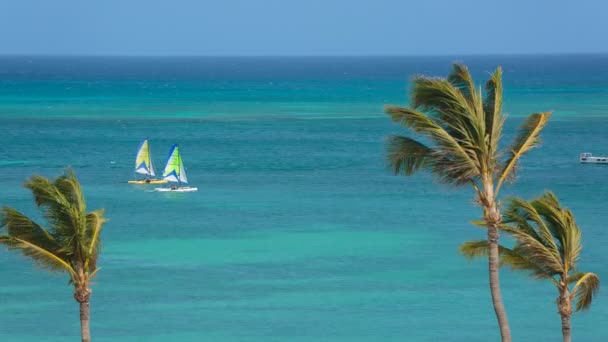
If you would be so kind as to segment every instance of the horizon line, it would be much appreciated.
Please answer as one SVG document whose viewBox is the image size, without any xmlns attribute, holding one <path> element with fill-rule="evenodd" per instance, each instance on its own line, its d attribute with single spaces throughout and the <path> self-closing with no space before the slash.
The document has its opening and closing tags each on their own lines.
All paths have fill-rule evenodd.
<svg viewBox="0 0 608 342">
<path fill-rule="evenodd" d="M 532 52 L 518 53 L 476 53 L 454 54 L 358 54 L 303 54 L 299 55 L 295 54 L 262 54 L 240 55 L 236 54 L 232 55 L 228 54 L 139 54 L 59 54 L 44 54 L 4 53 L 0 53 L 0 58 L 7 57 L 88 57 L 127 58 L 301 58 L 305 57 L 310 58 L 360 58 L 364 57 L 371 58 L 399 58 L 434 57 L 491 57 L 510 56 L 517 57 L 548 56 L 601 56 L 608 55 L 608 51 L 603 52 L 561 52 L 539 53 Z"/>
</svg>

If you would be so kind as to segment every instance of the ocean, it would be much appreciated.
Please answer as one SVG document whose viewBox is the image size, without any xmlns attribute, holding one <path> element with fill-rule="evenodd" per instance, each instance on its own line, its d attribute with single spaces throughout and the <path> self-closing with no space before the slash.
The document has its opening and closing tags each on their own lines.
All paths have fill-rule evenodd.
<svg viewBox="0 0 608 342">
<path fill-rule="evenodd" d="M 109 220 L 102 234 L 103 249 L 91 302 L 91 330 L 94 341 L 496 341 L 500 338 L 489 295 L 486 260 L 468 261 L 456 252 L 462 241 L 485 238 L 485 231 L 468 223 L 481 215 L 470 189 L 443 186 L 424 173 L 411 177 L 393 176 L 384 162 L 386 136 L 405 131 L 383 113 L 384 104 L 408 104 L 408 82 L 414 74 L 447 75 L 452 61 L 465 61 L 479 83 L 499 64 L 504 68 L 505 112 L 509 113 L 504 141 L 512 141 L 515 130 L 528 113 L 551 110 L 555 113 L 542 135 L 543 145 L 523 158 L 516 181 L 504 190 L 503 199 L 513 194 L 529 198 L 550 189 L 573 211 L 582 229 L 584 247 L 579 268 L 608 279 L 607 231 L 608 166 L 578 164 L 579 152 L 608 155 L 608 55 L 539 56 L 341 57 L 173 58 L 105 57 L 0 57 L 0 205 L 9 205 L 40 219 L 29 192 L 21 186 L 30 174 L 57 177 L 67 165 L 73 167 L 81 180 L 90 210 L 103 207 Z M 16 253 L 0 249 L 0 341 L 71 341 L 79 339 L 78 308 L 66 275 L 44 272 Z M 555 301 L 557 293 L 552 284 L 504 269 L 501 273 L 502 291 L 515 341 L 556 341 L 562 337 Z M 196 193 L 157 193 L 152 186 L 131 185 L 136 148 L 144 137 L 150 138 L 153 159 L 159 174 L 171 145 L 178 142 L 191 185 L 200 188 Z M 589 311 L 573 314 L 573 336 L 576 341 L 607 341 L 608 292 L 601 288 Z"/>
</svg>

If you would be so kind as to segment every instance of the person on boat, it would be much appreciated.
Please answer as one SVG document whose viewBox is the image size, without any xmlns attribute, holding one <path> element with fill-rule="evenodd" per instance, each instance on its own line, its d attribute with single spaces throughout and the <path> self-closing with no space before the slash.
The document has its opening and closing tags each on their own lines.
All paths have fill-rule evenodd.
<svg viewBox="0 0 608 342">
<path fill-rule="evenodd" d="M 170 189 L 173 190 L 177 190 L 177 186 L 175 185 L 171 185 Z"/>
<path fill-rule="evenodd" d="M 147 183 L 148 185 L 151 181 L 151 179 L 147 178 L 145 180 L 146 185 Z"/>
</svg>

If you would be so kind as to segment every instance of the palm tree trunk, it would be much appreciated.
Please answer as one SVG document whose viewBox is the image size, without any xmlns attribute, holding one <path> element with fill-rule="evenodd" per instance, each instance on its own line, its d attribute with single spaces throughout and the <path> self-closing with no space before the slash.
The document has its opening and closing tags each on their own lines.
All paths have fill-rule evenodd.
<svg viewBox="0 0 608 342">
<path fill-rule="evenodd" d="M 87 286 L 88 284 L 84 280 L 81 284 L 76 287 L 74 294 L 74 298 L 80 305 L 81 334 L 82 342 L 90 342 L 91 340 L 89 323 L 90 321 L 90 303 L 91 289 Z"/>
<path fill-rule="evenodd" d="M 572 313 L 570 295 L 568 287 L 567 277 L 567 273 L 562 274 L 560 283 L 558 288 L 559 292 L 559 296 L 556 301 L 559 313 L 561 317 L 562 324 L 562 328 L 563 342 L 571 342 L 571 331 L 570 318 Z"/>
<path fill-rule="evenodd" d="M 562 324 L 562 328 L 563 342 L 571 342 L 571 333 L 570 316 L 568 315 L 561 315 Z"/>
<path fill-rule="evenodd" d="M 499 274 L 499 253 L 498 246 L 499 234 L 497 224 L 489 224 L 488 229 L 489 257 L 489 281 L 493 306 L 499 325 L 502 342 L 511 342 L 511 335 L 507 315 L 503 303 L 500 289 Z"/>
<path fill-rule="evenodd" d="M 80 314 L 81 328 L 81 332 L 82 342 L 91 342 L 90 331 L 89 323 L 90 319 L 90 305 L 89 301 L 85 301 L 87 302 L 80 302 Z"/>
<path fill-rule="evenodd" d="M 489 282 L 493 306 L 497 319 L 500 331 L 502 342 L 511 342 L 511 334 L 506 311 L 502 299 L 499 277 L 499 251 L 498 247 L 499 235 L 499 230 L 498 226 L 501 222 L 502 218 L 498 205 L 495 198 L 494 187 L 491 176 L 483 177 L 483 192 L 479 193 L 484 212 L 484 218 L 487 224 L 487 236 L 489 247 L 488 258 L 489 278 Z"/>
</svg>

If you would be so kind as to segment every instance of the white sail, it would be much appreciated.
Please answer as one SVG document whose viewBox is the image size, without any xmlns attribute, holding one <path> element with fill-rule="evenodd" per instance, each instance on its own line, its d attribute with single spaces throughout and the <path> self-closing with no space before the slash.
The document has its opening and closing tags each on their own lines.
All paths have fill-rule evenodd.
<svg viewBox="0 0 608 342">
<path fill-rule="evenodd" d="M 149 175 L 152 177 L 156 177 L 153 165 L 150 154 L 150 152 L 147 154 L 150 156 L 149 163 L 150 171 Z"/>
<path fill-rule="evenodd" d="M 179 179 L 181 183 L 188 183 L 184 166 L 180 156 L 179 161 L 180 170 L 179 173 Z"/>
</svg>

